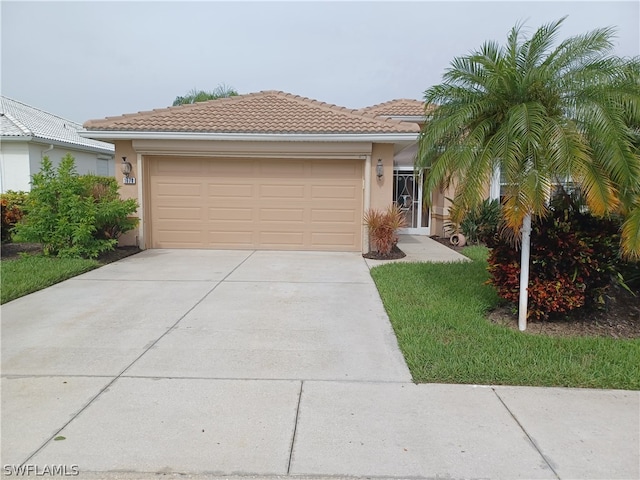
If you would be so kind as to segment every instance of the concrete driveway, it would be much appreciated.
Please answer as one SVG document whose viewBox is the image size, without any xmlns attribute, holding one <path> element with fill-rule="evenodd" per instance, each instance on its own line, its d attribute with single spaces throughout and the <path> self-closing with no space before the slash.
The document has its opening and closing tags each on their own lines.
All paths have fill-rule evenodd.
<svg viewBox="0 0 640 480">
<path fill-rule="evenodd" d="M 2 344 L 3 373 L 13 375 L 68 375 L 207 378 L 255 379 L 409 381 L 410 376 L 367 267 L 360 255 L 344 253 L 149 250 L 13 302 L 4 307 L 3 336 L 12 340 Z"/>
<path fill-rule="evenodd" d="M 175 401 L 197 418 L 201 413 L 192 404 L 221 401 L 233 412 L 246 411 L 225 428 L 251 431 L 267 418 L 295 415 L 302 380 L 410 381 L 410 375 L 365 262 L 357 253 L 149 250 L 12 302 L 2 307 L 3 440 L 2 463 L 22 463 L 97 395 L 92 411 L 109 406 L 122 414 L 127 424 L 157 408 L 157 415 L 175 418 Z M 38 457 L 50 452 L 58 459 L 61 449 L 71 452 L 86 446 L 86 435 L 70 435 L 65 442 L 50 444 Z M 126 448 L 117 469 L 127 466 L 126 456 L 140 457 L 135 448 Z M 163 436 L 160 419 L 156 430 L 129 432 L 138 435 Z M 203 440 L 221 426 L 202 422 Z M 289 422 L 281 422 L 282 430 L 273 434 L 288 437 L 282 445 L 288 449 Z M 281 457 L 265 453 L 267 467 Z M 93 467 L 114 466 L 108 456 Z M 268 445 L 281 443 L 267 435 L 261 441 Z M 236 381 L 256 379 L 280 380 L 273 383 Z M 234 379 L 230 382 L 210 383 L 210 379 Z M 193 465 L 187 457 L 183 466 Z M 94 428 L 92 420 L 84 428 Z M 170 393 L 178 397 L 167 400 Z"/>
<path fill-rule="evenodd" d="M 413 384 L 366 264 L 360 255 L 345 253 L 149 250 L 2 306 L 2 474 L 16 476 L 21 470 L 34 476 L 54 467 L 80 472 L 80 478 L 157 478 L 157 474 L 208 478 L 232 475 L 313 477 L 474 478 L 638 478 L 640 395 L 634 392 Z"/>
</svg>

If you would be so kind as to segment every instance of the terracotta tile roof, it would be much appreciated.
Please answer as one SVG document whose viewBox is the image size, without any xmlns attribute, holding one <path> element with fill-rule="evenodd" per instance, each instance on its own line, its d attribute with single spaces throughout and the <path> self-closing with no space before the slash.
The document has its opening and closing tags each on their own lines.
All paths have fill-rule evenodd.
<svg viewBox="0 0 640 480">
<path fill-rule="evenodd" d="M 425 112 L 425 104 L 421 101 L 413 99 L 396 99 L 393 100 L 367 107 L 358 110 L 358 112 L 372 114 L 378 116 L 424 116 Z"/>
<path fill-rule="evenodd" d="M 94 151 L 101 151 L 112 154 L 115 148 L 112 144 L 81 137 L 78 132 L 82 127 L 79 123 L 71 121 L 4 96 L 0 96 L 0 136 L 17 140 L 24 138 L 32 138 L 47 141 L 55 141 Z"/>
<path fill-rule="evenodd" d="M 417 124 L 387 119 L 381 119 L 371 115 L 279 91 L 265 91 L 261 92 L 138 113 L 87 121 L 83 126 L 89 131 L 128 131 L 227 133 L 285 134 L 379 134 L 416 133 L 420 131 Z"/>
</svg>

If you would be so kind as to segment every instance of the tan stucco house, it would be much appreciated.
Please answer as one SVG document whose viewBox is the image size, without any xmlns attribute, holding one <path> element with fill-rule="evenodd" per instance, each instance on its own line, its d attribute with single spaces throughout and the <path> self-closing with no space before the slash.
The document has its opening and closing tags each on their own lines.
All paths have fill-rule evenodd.
<svg viewBox="0 0 640 480">
<path fill-rule="evenodd" d="M 131 163 L 131 172 L 127 178 L 118 170 L 122 197 L 138 199 L 140 223 L 138 229 L 120 240 L 123 245 L 136 243 L 142 248 L 218 248 L 304 250 L 367 251 L 368 245 L 362 218 L 368 208 L 385 208 L 395 201 L 405 211 L 411 225 L 406 232 L 422 234 L 436 233 L 431 224 L 442 220 L 442 206 L 431 212 L 423 206 L 420 180 L 413 168 L 417 137 L 424 119 L 424 104 L 416 100 L 397 100 L 358 110 L 352 110 L 277 91 L 263 92 L 85 122 L 83 136 L 114 143 L 117 162 Z"/>
</svg>

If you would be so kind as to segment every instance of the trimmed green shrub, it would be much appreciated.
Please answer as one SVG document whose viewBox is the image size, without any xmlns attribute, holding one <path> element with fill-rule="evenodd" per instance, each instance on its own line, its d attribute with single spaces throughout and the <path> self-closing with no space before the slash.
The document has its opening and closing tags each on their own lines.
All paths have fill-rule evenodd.
<svg viewBox="0 0 640 480">
<path fill-rule="evenodd" d="M 460 224 L 460 228 L 468 243 L 486 243 L 488 239 L 496 233 L 501 217 L 501 206 L 499 200 L 493 200 L 487 199 L 475 208 L 469 211 L 465 216 Z"/>
<path fill-rule="evenodd" d="M 119 186 L 117 180 L 112 177 L 106 177 L 94 175 L 84 175 L 79 178 L 84 186 L 84 195 L 92 198 L 98 206 L 96 217 L 94 237 L 98 239 L 105 240 L 117 239 L 122 234 L 134 228 L 137 224 L 137 219 L 129 216 L 132 212 L 132 205 L 138 206 L 134 200 L 130 200 L 122 201 L 119 196 Z"/>
<path fill-rule="evenodd" d="M 570 207 L 553 209 L 547 219 L 539 219 L 532 224 L 531 239 L 530 274 L 528 297 L 529 316 L 532 320 L 545 319 L 551 315 L 565 313 L 581 307 L 592 307 L 604 304 L 606 291 L 616 276 L 622 263 L 619 256 L 620 222 L 613 219 L 598 218 Z M 492 248 L 489 259 L 490 283 L 497 287 L 499 296 L 517 305 L 519 292 L 520 253 L 505 236 L 496 235 L 489 240 L 488 245 Z"/>
<path fill-rule="evenodd" d="M 32 187 L 27 205 L 28 213 L 23 222 L 15 226 L 16 232 L 27 241 L 42 243 L 44 254 L 70 258 L 75 257 L 95 258 L 102 252 L 113 249 L 117 243 L 117 235 L 133 228 L 136 223 L 126 219 L 137 210 L 136 200 L 122 200 L 117 197 L 117 184 L 113 184 L 108 180 L 98 181 L 95 176 L 81 177 L 77 174 L 74 158 L 68 154 L 62 159 L 58 168 L 54 169 L 48 157 L 43 158 L 41 171 L 32 177 Z"/>
</svg>

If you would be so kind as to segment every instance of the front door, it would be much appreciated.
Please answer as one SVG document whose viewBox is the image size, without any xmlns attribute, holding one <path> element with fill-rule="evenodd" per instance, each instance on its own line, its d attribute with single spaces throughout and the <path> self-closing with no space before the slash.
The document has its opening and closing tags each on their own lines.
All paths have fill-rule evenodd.
<svg viewBox="0 0 640 480">
<path fill-rule="evenodd" d="M 397 167 L 394 171 L 394 184 L 393 197 L 395 203 L 405 215 L 407 222 L 407 227 L 399 231 L 399 233 L 406 234 L 430 235 L 430 212 L 428 207 L 423 205 L 422 196 L 422 173 L 416 173 L 412 167 Z"/>
</svg>

